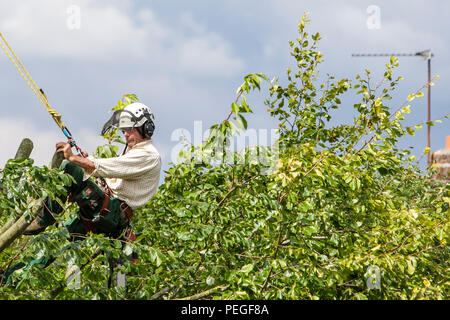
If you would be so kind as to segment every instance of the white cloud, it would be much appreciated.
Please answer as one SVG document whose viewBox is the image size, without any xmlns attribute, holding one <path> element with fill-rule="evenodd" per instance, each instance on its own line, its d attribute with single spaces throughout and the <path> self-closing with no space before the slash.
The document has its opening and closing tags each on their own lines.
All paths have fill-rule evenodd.
<svg viewBox="0 0 450 320">
<path fill-rule="evenodd" d="M 160 42 L 167 34 L 162 26 L 150 10 L 142 10 L 134 18 L 126 7 L 111 4 L 103 6 L 98 6 L 91 0 L 78 1 L 75 6 L 72 1 L 65 0 L 61 1 L 41 0 L 41 1 L 1 2 L 0 7 L 1 29 L 23 54 L 35 56 L 50 57 L 67 57 L 73 59 L 98 59 L 103 60 L 121 57 L 125 55 L 134 57 L 143 56 L 151 52 L 149 45 Z M 79 22 L 78 27 L 73 27 L 75 22 Z M 74 19 L 74 15 L 79 15 L 79 19 Z M 78 11 L 71 10 L 74 6 Z"/>
<path fill-rule="evenodd" d="M 444 47 L 446 42 L 442 37 L 431 30 L 427 30 L 407 17 L 399 16 L 392 16 L 392 13 L 384 7 L 379 8 L 380 12 L 379 29 L 369 29 L 367 25 L 367 20 L 371 18 L 371 14 L 367 13 L 364 5 L 342 4 L 336 5 L 331 23 L 332 28 L 327 29 L 327 39 L 334 39 L 330 43 L 356 48 L 363 48 L 375 52 L 399 53 L 406 52 L 415 52 L 415 50 L 423 50 L 428 49 L 427 46 L 432 44 L 436 47 Z M 319 21 L 324 18 L 318 16 L 317 12 L 312 18 L 322 24 L 326 21 Z M 345 34 L 345 38 L 341 37 Z"/>
<path fill-rule="evenodd" d="M 103 139 L 99 134 L 100 133 L 95 132 L 91 129 L 87 128 L 80 128 L 73 131 L 72 134 L 76 140 L 77 144 L 82 150 L 90 155 L 94 154 L 95 150 L 98 146 L 106 144 L 106 140 Z M 60 135 L 59 140 L 64 139 Z"/>
<path fill-rule="evenodd" d="M 180 15 L 180 23 L 176 28 L 177 32 L 173 32 L 172 36 L 176 38 L 176 55 L 174 60 L 181 69 L 190 73 L 209 76 L 219 73 L 223 76 L 230 76 L 237 73 L 243 69 L 244 63 L 239 57 L 233 57 L 231 45 L 223 37 L 216 33 L 208 30 L 205 26 L 198 22 L 190 12 L 185 12 Z"/>
<path fill-rule="evenodd" d="M 212 75 L 220 73 L 224 76 L 230 76 L 242 69 L 243 63 L 240 59 L 234 58 L 229 58 L 230 54 L 229 46 L 223 41 L 223 39 L 215 34 L 208 34 L 203 36 L 187 39 L 181 43 L 179 49 L 180 53 L 178 62 L 180 67 L 190 73 L 199 73 L 202 75 Z"/>
<path fill-rule="evenodd" d="M 66 58 L 73 60 L 85 60 L 120 63 L 124 59 L 134 59 L 135 63 L 155 65 L 163 69 L 178 72 L 188 72 L 194 75 L 222 77 L 232 75 L 241 70 L 244 61 L 233 55 L 231 45 L 219 34 L 209 31 L 188 13 L 182 13 L 178 23 L 161 21 L 151 9 L 133 10 L 132 1 L 121 1 L 99 2 L 91 0 L 66 0 L 56 1 L 50 0 L 30 1 L 25 0 L 18 2 L 12 1 L 0 2 L 0 30 L 11 43 L 19 56 Z"/>
<path fill-rule="evenodd" d="M 45 131 L 37 129 L 29 120 L 25 120 L 13 118 L 1 118 L 0 123 L 3 133 L 9 133 L 0 135 L 0 144 L 2 151 L 0 154 L 0 167 L 4 167 L 8 159 L 14 158 L 18 147 L 24 138 L 32 139 L 34 147 L 30 157 L 35 160 L 35 165 L 48 165 L 52 157 L 55 150 L 55 146 L 56 142 L 61 140 L 57 130 L 53 130 Z"/>
<path fill-rule="evenodd" d="M 380 29 L 368 29 L 367 22 L 373 14 L 366 11 L 370 3 L 350 1 L 302 1 L 280 0 L 266 5 L 264 16 L 269 20 L 277 20 L 268 31 L 268 35 L 262 50 L 266 58 L 278 57 L 285 54 L 288 47 L 284 45 L 297 37 L 296 28 L 299 18 L 306 12 L 310 12 L 309 18 L 311 21 L 307 28 L 308 32 L 312 33 L 319 32 L 323 39 L 320 43 L 320 50 L 324 52 L 326 60 L 333 58 L 330 54 L 339 51 L 373 53 L 384 52 L 389 53 L 414 52 L 422 50 L 431 49 L 435 52 L 448 52 L 450 48 L 446 33 L 441 31 L 449 28 L 449 19 L 432 19 L 433 6 L 426 2 L 412 4 L 405 1 L 379 1 L 374 4 L 380 8 Z M 442 3 L 444 13 L 448 4 Z M 238 7 L 240 3 L 236 1 L 234 6 Z"/>
</svg>

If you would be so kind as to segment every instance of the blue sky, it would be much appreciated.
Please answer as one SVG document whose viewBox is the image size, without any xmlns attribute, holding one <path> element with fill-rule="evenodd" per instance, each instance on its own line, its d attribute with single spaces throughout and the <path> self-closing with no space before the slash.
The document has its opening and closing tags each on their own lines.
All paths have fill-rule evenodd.
<svg viewBox="0 0 450 320">
<path fill-rule="evenodd" d="M 434 54 L 432 61 L 432 76 L 439 74 L 440 78 L 432 88 L 432 120 L 450 113 L 449 103 L 446 98 L 450 85 L 449 3 L 441 1 L 304 1 L 283 0 L 273 1 L 220 1 L 194 0 L 190 1 L 72 0 L 5 0 L 0 3 L 0 29 L 39 86 L 45 90 L 52 106 L 58 111 L 81 147 L 90 153 L 102 142 L 98 135 L 111 107 L 126 93 L 134 93 L 154 111 L 157 129 L 153 140 L 163 156 L 163 169 L 168 169 L 172 151 L 179 144 L 170 138 L 179 127 L 194 132 L 194 121 L 202 121 L 203 130 L 226 117 L 237 88 L 246 74 L 258 72 L 284 79 L 286 67 L 292 67 L 288 41 L 297 38 L 297 21 L 305 11 L 310 13 L 309 31 L 321 33 L 320 49 L 326 61 L 320 66 L 320 74 L 353 79 L 357 73 L 362 74 L 366 68 L 371 70 L 374 83 L 381 79 L 388 58 L 352 58 L 351 53 L 410 53 L 430 49 Z M 21 139 L 30 136 L 36 145 L 32 155 L 38 165 L 48 164 L 57 141 L 64 141 L 64 137 L 5 54 L 0 52 L 0 124 L 2 128 L 0 166 L 13 156 Z M 406 97 L 426 83 L 426 61 L 417 57 L 401 57 L 396 75 L 404 77 L 391 101 L 393 109 L 402 104 Z M 251 94 L 248 98 L 255 112 L 249 118 L 249 127 L 257 130 L 275 128 L 277 124 L 265 111 L 266 86 L 260 94 Z M 431 128 L 431 150 L 445 148 L 445 136 L 450 134 L 449 120 Z M 426 144 L 426 128 L 401 141 L 401 147 L 413 146 L 413 153 L 419 157 Z M 408 125 L 426 121 L 426 96 L 412 102 L 412 112 L 407 119 Z M 332 123 L 351 122 L 354 102 L 349 95 L 335 116 Z M 371 4 L 379 8 L 379 17 L 366 10 Z M 368 27 L 368 22 L 378 21 L 376 26 Z"/>
</svg>

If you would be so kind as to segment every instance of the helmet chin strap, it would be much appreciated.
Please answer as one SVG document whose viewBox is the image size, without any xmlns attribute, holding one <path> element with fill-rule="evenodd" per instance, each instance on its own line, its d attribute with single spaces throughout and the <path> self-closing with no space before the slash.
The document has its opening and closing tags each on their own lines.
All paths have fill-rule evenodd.
<svg viewBox="0 0 450 320">
<path fill-rule="evenodd" d="M 122 153 L 122 155 L 124 155 L 128 147 L 128 143 L 126 143 L 125 147 Z"/>
</svg>

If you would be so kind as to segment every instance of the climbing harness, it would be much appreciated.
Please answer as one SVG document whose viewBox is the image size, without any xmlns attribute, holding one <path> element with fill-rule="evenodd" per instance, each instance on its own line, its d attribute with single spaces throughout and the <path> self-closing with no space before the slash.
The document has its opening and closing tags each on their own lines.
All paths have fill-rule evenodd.
<svg viewBox="0 0 450 320">
<path fill-rule="evenodd" d="M 87 156 L 76 143 L 73 138 L 71 133 L 61 119 L 61 115 L 55 110 L 51 107 L 43 90 L 38 88 L 38 87 L 31 77 L 27 70 L 21 62 L 1 32 L 0 33 L 0 37 L 2 41 L 0 41 L 0 45 L 11 61 L 17 69 L 38 98 L 47 111 L 52 117 L 61 130 L 68 140 L 68 143 L 77 150 L 82 157 L 86 158 Z"/>
</svg>

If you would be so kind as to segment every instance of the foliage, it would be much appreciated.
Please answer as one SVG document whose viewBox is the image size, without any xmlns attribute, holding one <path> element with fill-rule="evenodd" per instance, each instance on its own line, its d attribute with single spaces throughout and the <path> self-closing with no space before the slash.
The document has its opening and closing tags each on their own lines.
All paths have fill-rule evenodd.
<svg viewBox="0 0 450 320">
<path fill-rule="evenodd" d="M 318 86 L 318 68 L 323 56 L 317 49 L 320 34 L 309 35 L 306 31 L 307 15 L 299 20 L 299 37 L 289 45 L 298 71 L 287 70 L 286 85 L 273 78 L 266 103 L 269 114 L 279 120 L 279 140 L 272 146 L 237 154 L 229 148 L 232 136 L 248 128 L 245 113 L 252 112 L 245 95 L 256 89 L 261 90 L 268 79 L 262 73 L 245 76 L 227 119 L 211 127 L 208 139 L 201 146 L 190 146 L 179 155 L 182 162 L 171 166 L 154 199 L 136 212 L 135 229 L 138 240 L 127 244 L 98 235 L 90 235 L 83 241 L 67 242 L 63 227 L 55 227 L 25 243 L 25 253 L 16 253 L 12 247 L 0 261 L 3 268 L 9 260 L 18 261 L 26 256 L 53 255 L 57 259 L 47 268 L 33 268 L 15 275 L 12 284 L 0 288 L 0 296 L 10 299 L 44 298 L 71 299 L 163 299 L 204 297 L 219 299 L 448 299 L 450 186 L 444 182 L 429 180 L 432 172 L 422 173 L 413 162 L 414 157 L 409 150 L 401 150 L 396 145 L 400 138 L 421 127 L 403 127 L 402 121 L 412 108 L 408 103 L 423 95 L 420 90 L 407 97 L 405 103 L 394 111 L 388 104 L 400 78 L 392 78 L 399 61 L 393 56 L 387 64 L 383 80 L 373 88 L 369 70 L 352 80 L 328 78 Z M 109 271 L 107 257 L 120 257 L 133 251 L 139 255 L 138 264 L 126 261 L 117 270 L 128 273 L 127 290 L 105 287 Z M 340 108 L 342 96 L 350 92 L 361 100 L 352 106 L 357 112 L 352 125 L 331 126 L 332 110 Z M 70 289 L 66 286 L 65 273 L 69 264 L 81 267 L 81 286 Z M 74 212 L 69 206 L 61 220 Z M 117 136 L 106 137 L 110 145 Z"/>
<path fill-rule="evenodd" d="M 17 218 L 23 214 L 31 218 L 30 206 L 31 202 L 30 199 L 42 199 L 47 197 L 58 200 L 57 196 L 66 194 L 65 186 L 72 184 L 73 178 L 59 170 L 50 170 L 47 166 L 39 167 L 33 166 L 33 159 L 9 159 L 2 170 L 0 170 L 0 211 L 1 209 L 0 222 L 2 226 L 7 220 Z"/>
</svg>

